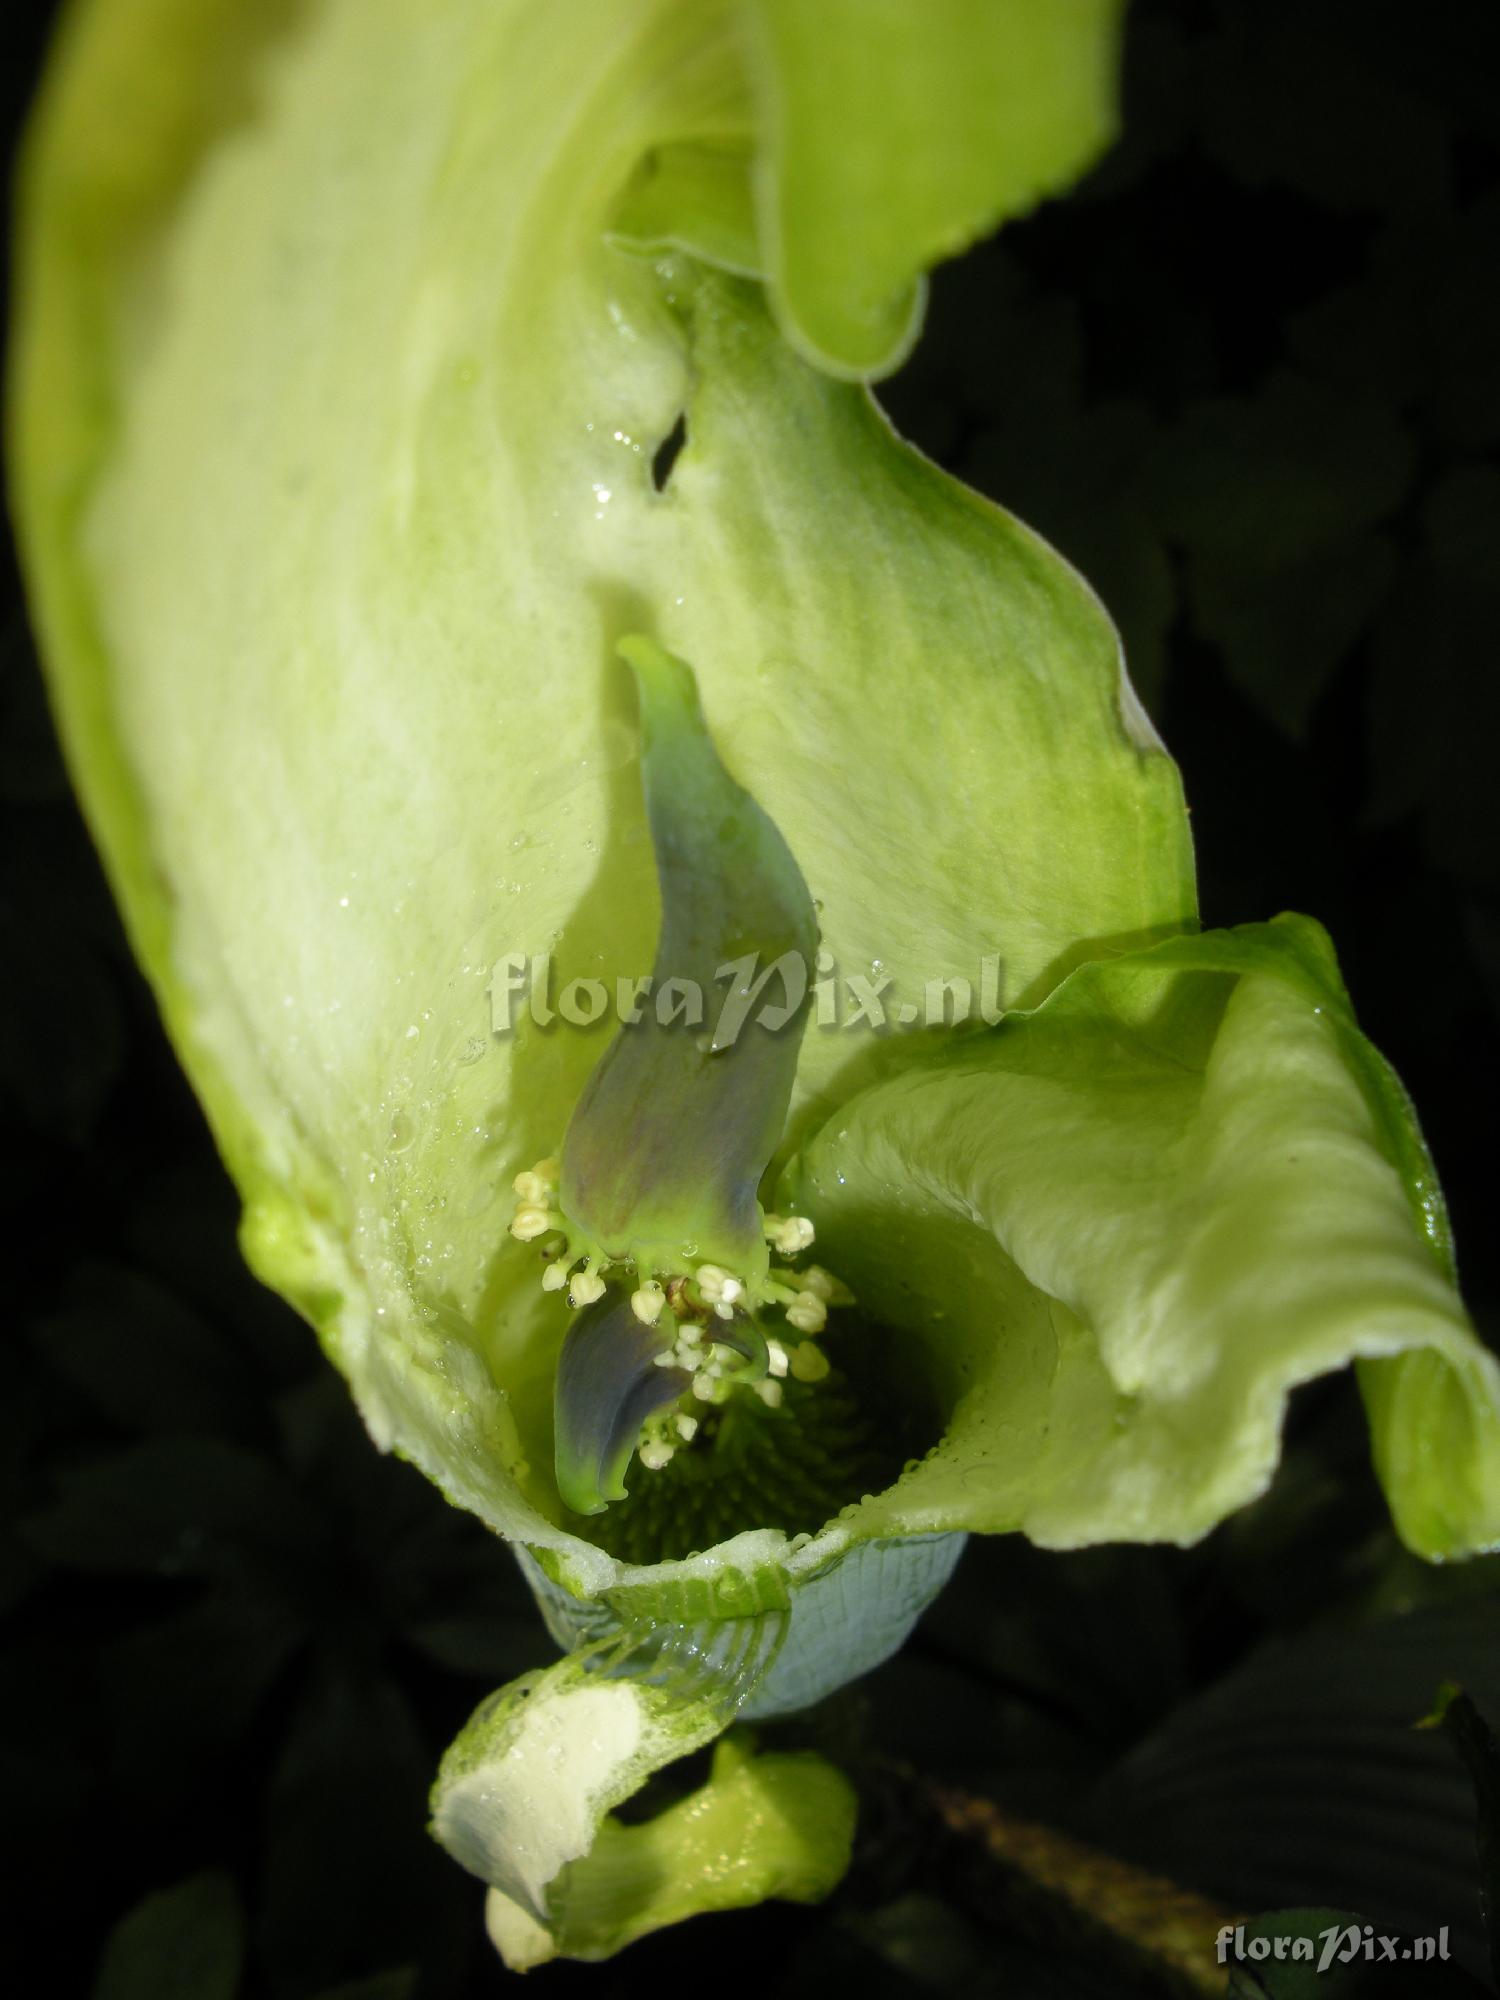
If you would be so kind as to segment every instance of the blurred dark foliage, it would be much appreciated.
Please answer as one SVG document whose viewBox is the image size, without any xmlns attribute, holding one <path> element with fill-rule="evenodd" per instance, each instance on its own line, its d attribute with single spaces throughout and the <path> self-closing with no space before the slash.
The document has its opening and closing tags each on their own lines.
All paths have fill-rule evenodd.
<svg viewBox="0 0 1500 2000">
<path fill-rule="evenodd" d="M 882 399 L 925 450 L 1042 529 L 1093 580 L 1123 628 L 1141 690 L 1186 771 L 1209 924 L 1304 908 L 1333 930 L 1361 1017 L 1414 1091 L 1450 1195 L 1471 1305 L 1491 1329 L 1496 1311 L 1500 794 L 1500 14 L 1489 0 L 1137 0 L 1129 36 L 1126 137 L 1081 190 L 937 275 L 926 339 Z M 0 1170 L 14 1235 L 0 1428 L 0 1757 L 9 1963 L 34 1950 L 46 1993 L 130 2000 L 481 1995 L 507 1982 L 480 1933 L 480 1893 L 424 1835 L 424 1791 L 440 1750 L 484 1692 L 549 1651 L 506 1552 L 405 1467 L 376 1457 L 308 1333 L 239 1264 L 232 1198 L 129 956 L 55 753 L 13 575 L 4 612 L 0 899 L 10 951 L 0 997 L 0 1084 L 12 1134 Z M 802 1729 L 983 1793 L 1244 1911 L 1329 1904 L 1411 1933 L 1448 1925 L 1461 1962 L 1484 1975 L 1470 1779 L 1441 1731 L 1412 1732 L 1446 1679 L 1500 1718 L 1500 1579 L 1495 1562 L 1430 1572 L 1399 1552 L 1372 1481 L 1355 1392 L 1340 1380 L 1301 1393 L 1273 1492 L 1194 1551 L 1115 1547 L 1056 1557 L 1005 1540 L 977 1545 L 905 1654 Z M 723 1965 L 775 1993 L 1103 1995 L 1125 1990 L 1064 1938 L 1038 1942 L 1004 1907 L 963 1908 L 953 1865 L 877 1785 L 850 1884 L 820 1911 L 771 1907 L 644 1942 L 607 1967 L 536 1974 L 544 1989 L 621 1995 Z M 48 9 L 24 13 L 3 81 L 13 121 L 34 81 Z"/>
</svg>

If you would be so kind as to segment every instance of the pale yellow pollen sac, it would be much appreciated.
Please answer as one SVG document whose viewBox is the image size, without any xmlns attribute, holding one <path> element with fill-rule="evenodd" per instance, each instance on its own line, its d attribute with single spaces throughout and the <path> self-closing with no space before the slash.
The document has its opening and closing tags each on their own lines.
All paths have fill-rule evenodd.
<svg viewBox="0 0 1500 2000">
<path fill-rule="evenodd" d="M 674 1426 L 680 1438 L 686 1443 L 691 1443 L 699 1428 L 699 1419 L 679 1412 L 674 1419 Z"/>
<path fill-rule="evenodd" d="M 675 1365 L 691 1372 L 698 1370 L 705 1360 L 701 1350 L 701 1330 L 694 1322 L 688 1321 L 679 1324 L 676 1347 L 670 1351 L 670 1362 L 662 1365 Z"/>
<path fill-rule="evenodd" d="M 799 1331 L 808 1334 L 815 1334 L 822 1331 L 826 1324 L 827 1308 L 823 1300 L 810 1290 L 805 1290 L 798 1293 L 786 1310 L 787 1322 Z"/>
<path fill-rule="evenodd" d="M 675 1454 L 675 1445 L 663 1439 L 650 1438 L 639 1446 L 637 1455 L 642 1466 L 651 1471 L 662 1470 Z"/>
<path fill-rule="evenodd" d="M 510 1233 L 519 1241 L 530 1241 L 545 1234 L 556 1225 L 546 1209 L 538 1204 L 523 1202 L 516 1210 L 510 1225 Z"/>
<path fill-rule="evenodd" d="M 772 1378 L 784 1378 L 788 1372 L 789 1358 L 787 1349 L 778 1340 L 771 1339 L 767 1340 L 768 1372 Z"/>
<path fill-rule="evenodd" d="M 810 1247 L 816 1238 L 813 1224 L 806 1218 L 793 1216 L 785 1218 L 777 1218 L 777 1229 L 771 1240 L 778 1254 L 788 1257 L 796 1256 Z"/>
<path fill-rule="evenodd" d="M 542 1289 L 547 1292 L 561 1291 L 567 1285 L 569 1268 L 565 1260 L 561 1258 L 545 1266 L 541 1280 Z"/>
<path fill-rule="evenodd" d="M 698 1267 L 696 1274 L 697 1285 L 705 1303 L 712 1307 L 719 1317 L 732 1317 L 735 1304 L 744 1298 L 745 1290 L 743 1282 L 721 1267 L 713 1264 L 705 1264 Z"/>
<path fill-rule="evenodd" d="M 854 1295 L 848 1286 L 826 1269 L 818 1265 L 811 1265 L 798 1275 L 798 1282 L 804 1290 L 823 1300 L 826 1305 L 837 1306 L 848 1306 L 855 1303 Z"/>
<path fill-rule="evenodd" d="M 580 1308 L 594 1303 L 604 1295 L 606 1288 L 604 1281 L 592 1270 L 587 1267 L 570 1279 L 568 1290 L 568 1302 L 575 1308 Z"/>
<path fill-rule="evenodd" d="M 550 1157 L 537 1162 L 530 1168 L 517 1173 L 512 1182 L 513 1190 L 523 1204 L 546 1206 L 557 1189 L 560 1173 L 559 1161 Z"/>
<path fill-rule="evenodd" d="M 655 1280 L 647 1280 L 631 1295 L 631 1305 L 634 1316 L 645 1325 L 652 1326 L 659 1320 L 665 1304 L 665 1293 L 663 1287 Z"/>
<path fill-rule="evenodd" d="M 695 1398 L 708 1404 L 721 1404 L 728 1400 L 732 1386 L 716 1372 L 704 1368 L 694 1375 L 692 1383 L 692 1392 Z"/>
<path fill-rule="evenodd" d="M 755 1392 L 766 1406 L 773 1409 L 780 1407 L 783 1395 L 783 1386 L 780 1380 L 766 1378 L 754 1385 Z"/>
<path fill-rule="evenodd" d="M 790 1372 L 796 1380 L 806 1383 L 813 1383 L 824 1379 L 830 1371 L 830 1365 L 826 1356 L 813 1341 L 807 1340 L 798 1344 L 790 1353 Z"/>
</svg>

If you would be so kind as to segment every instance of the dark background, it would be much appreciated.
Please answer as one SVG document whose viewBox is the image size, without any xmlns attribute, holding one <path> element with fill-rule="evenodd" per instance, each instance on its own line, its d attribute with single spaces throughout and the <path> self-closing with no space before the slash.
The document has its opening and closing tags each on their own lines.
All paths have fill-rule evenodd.
<svg viewBox="0 0 1500 2000">
<path fill-rule="evenodd" d="M 930 454 L 1037 525 L 1094 581 L 1124 629 L 1140 688 L 1186 772 L 1208 925 L 1306 909 L 1332 930 L 1361 1019 L 1413 1090 L 1451 1200 L 1468 1298 L 1482 1327 L 1495 1328 L 1500 877 L 1494 636 L 1500 621 L 1500 17 L 1490 1 L 1137 0 L 1128 37 L 1126 139 L 1078 192 L 937 275 L 926 338 L 882 400 Z M 51 1994 L 91 1993 L 110 1931 L 151 1891 L 190 1885 L 116 1936 L 97 1990 L 106 1997 L 357 1994 L 373 2000 L 494 1993 L 506 1980 L 480 1932 L 480 1892 L 425 1837 L 425 1791 L 440 1751 L 486 1691 L 549 1652 L 505 1550 L 407 1469 L 375 1457 L 308 1332 L 239 1265 L 231 1196 L 127 952 L 55 753 L 13 572 L 5 585 L 0 905 L 9 950 L 0 1003 L 4 1208 L 14 1227 L 0 1412 L 0 1766 L 8 1959 L 34 1944 Z M 905 1654 L 810 1725 L 861 1768 L 871 1801 L 851 1882 L 825 1907 L 704 1920 L 595 1970 L 549 1969 L 538 1986 L 616 1995 L 730 1966 L 771 1991 L 1119 1994 L 1122 1976 L 999 1889 L 977 1897 L 872 1750 L 1061 1826 L 1244 1911 L 1297 1902 L 1351 1906 L 1386 1929 L 1449 1926 L 1469 1965 L 1482 1966 L 1469 1788 L 1447 1744 L 1409 1729 L 1449 1674 L 1500 1715 L 1500 1584 L 1494 1562 L 1428 1572 L 1396 1549 L 1373 1485 L 1355 1392 L 1340 1380 L 1301 1393 L 1274 1492 L 1195 1550 L 1104 1549 L 1058 1558 L 1006 1541 L 977 1545 Z M 13 122 L 33 85 L 48 9 L 26 12 L 3 81 Z M 152 1972 L 151 1935 L 180 1921 L 198 1957 Z"/>
</svg>

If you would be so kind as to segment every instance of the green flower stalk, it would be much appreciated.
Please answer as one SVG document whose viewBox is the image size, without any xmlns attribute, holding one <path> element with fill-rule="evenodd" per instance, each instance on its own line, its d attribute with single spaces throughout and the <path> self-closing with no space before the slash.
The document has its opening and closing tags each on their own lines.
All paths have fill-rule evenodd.
<svg viewBox="0 0 1500 2000">
<path fill-rule="evenodd" d="M 697 1909 L 827 1893 L 848 1858 L 853 1795 L 826 1761 L 761 1747 L 739 1727 L 810 1704 L 890 1654 L 951 1570 L 966 1531 L 1024 1532 L 1044 1546 L 1196 1538 L 1266 1488 L 1293 1386 L 1355 1362 L 1397 1530 L 1434 1560 L 1500 1544 L 1500 1374 L 1463 1313 L 1437 1185 L 1408 1100 L 1355 1023 L 1327 938 L 1305 917 L 1200 936 L 1180 779 L 1134 695 L 1102 606 L 1053 550 L 896 440 L 866 389 L 916 338 L 926 267 L 1076 177 L 1112 135 L 1119 8 L 1110 0 L 485 0 L 75 0 L 26 149 L 11 382 L 13 506 L 65 751 L 137 950 L 243 1200 L 246 1257 L 315 1327 L 372 1432 L 514 1545 L 564 1657 L 490 1698 L 442 1763 L 433 1831 L 489 1887 L 488 1926 L 510 1963 L 604 1953 Z M 643 1826 L 610 1816 L 661 1766 L 723 1736 L 701 1793 Z M 616 1029 L 584 998 L 643 980 L 650 955 L 673 1004 Z M 782 1017 L 691 1020 L 689 987 Z M 807 990 L 758 978 L 779 962 L 811 964 Z"/>
</svg>

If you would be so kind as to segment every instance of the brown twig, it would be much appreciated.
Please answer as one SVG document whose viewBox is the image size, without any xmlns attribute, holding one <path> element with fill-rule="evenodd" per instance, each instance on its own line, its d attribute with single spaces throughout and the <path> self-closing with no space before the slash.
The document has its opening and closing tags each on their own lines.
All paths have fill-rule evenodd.
<svg viewBox="0 0 1500 2000">
<path fill-rule="evenodd" d="M 1062 1943 L 1069 1952 L 1117 1967 L 1124 1985 L 1172 2000 L 1223 2000 L 1227 1975 L 1215 1952 L 1217 1934 L 1235 1919 L 1204 1898 L 1043 1825 L 1013 1815 L 990 1800 L 924 1777 L 908 1767 L 886 1764 L 887 1773 L 963 1848 L 983 1858 L 978 1873 L 965 1870 L 969 1898 L 981 1919 L 1000 1920 L 1040 1943 Z"/>
</svg>

